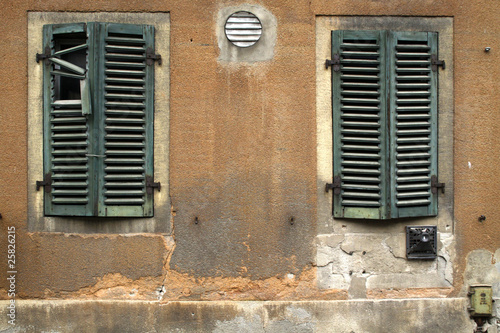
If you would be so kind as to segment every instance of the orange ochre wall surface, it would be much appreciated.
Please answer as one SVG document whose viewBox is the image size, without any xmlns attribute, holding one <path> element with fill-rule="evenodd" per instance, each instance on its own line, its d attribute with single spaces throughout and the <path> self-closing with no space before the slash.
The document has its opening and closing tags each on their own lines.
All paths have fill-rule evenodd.
<svg viewBox="0 0 500 333">
<path fill-rule="evenodd" d="M 499 92 L 500 62 L 500 2 L 493 0 L 389 1 L 263 0 L 248 3 L 263 7 L 277 19 L 277 35 L 273 59 L 239 66 L 220 63 L 216 31 L 217 14 L 221 8 L 238 5 L 238 1 L 195 0 L 191 1 L 20 1 L 2 0 L 0 17 L 0 79 L 2 90 L 0 97 L 0 228 L 0 272 L 7 272 L 7 227 L 16 227 L 17 292 L 18 298 L 106 298 L 155 300 L 161 293 L 164 300 L 219 300 L 346 299 L 347 291 L 316 288 L 315 239 L 317 234 L 315 24 L 317 16 L 387 16 L 452 17 L 454 27 L 454 214 L 457 255 L 453 264 L 455 291 L 462 287 L 467 255 L 473 250 L 484 249 L 494 253 L 500 246 L 500 183 L 498 179 L 500 160 L 500 96 Z M 27 182 L 28 168 L 28 62 L 35 61 L 35 55 L 27 53 L 28 12 L 166 12 L 170 14 L 170 128 L 169 179 L 172 208 L 172 233 L 106 234 L 73 234 L 28 231 L 27 190 L 35 185 Z M 8 299 L 5 279 L 0 284 L 0 298 Z M 427 291 L 426 296 L 443 296 L 439 288 Z M 487 218 L 482 223 L 477 220 L 481 214 Z M 398 297 L 395 292 L 385 297 Z"/>
</svg>

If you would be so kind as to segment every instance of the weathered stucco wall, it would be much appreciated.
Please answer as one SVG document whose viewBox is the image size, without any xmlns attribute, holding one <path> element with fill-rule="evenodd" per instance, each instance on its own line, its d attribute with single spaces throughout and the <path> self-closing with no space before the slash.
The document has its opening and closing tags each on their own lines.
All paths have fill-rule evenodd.
<svg viewBox="0 0 500 333">
<path fill-rule="evenodd" d="M 480 267 L 492 269 L 488 283 L 493 283 L 498 265 L 494 254 L 500 246 L 499 164 L 500 96 L 498 78 L 500 74 L 500 3 L 491 0 L 403 1 L 336 0 L 239 2 L 207 0 L 185 1 L 14 1 L 2 1 L 0 32 L 0 81 L 3 89 L 0 99 L 0 180 L 0 255 L 6 259 L 7 247 L 6 227 L 16 226 L 17 298 L 183 300 L 279 300 L 464 296 L 469 283 L 482 282 Z M 168 227 L 156 233 L 107 233 L 91 228 L 81 233 L 40 232 L 29 229 L 28 200 L 36 186 L 28 176 L 28 114 L 28 83 L 35 56 L 28 53 L 28 12 L 66 12 L 166 12 L 170 18 L 170 57 L 169 70 L 170 86 L 157 87 L 169 95 L 169 140 L 168 165 L 155 165 L 156 169 L 168 168 L 170 210 L 155 218 Z M 438 222 L 441 234 L 440 259 L 428 264 L 408 263 L 401 252 L 401 232 L 392 225 L 349 224 L 348 230 L 335 230 L 339 225 L 324 223 L 318 192 L 317 75 L 317 23 L 320 17 L 375 16 L 442 17 L 453 21 L 453 129 L 446 136 L 453 139 L 453 152 L 444 163 L 453 163 L 453 195 L 444 201 L 450 224 Z M 221 15 L 229 8 L 255 8 L 269 14 L 268 26 L 276 30 L 275 40 L 268 40 L 273 52 L 261 58 L 237 57 L 220 49 Z M 348 283 L 317 269 L 325 264 L 342 273 L 358 272 Z M 369 281 L 362 271 L 368 267 L 380 275 L 379 280 Z M 414 272 L 404 282 L 388 273 Z M 0 282 L 0 297 L 7 299 L 7 282 Z M 7 259 L 0 261 L 0 277 L 7 271 Z M 392 260 L 389 266 L 382 265 L 388 256 Z"/>
</svg>

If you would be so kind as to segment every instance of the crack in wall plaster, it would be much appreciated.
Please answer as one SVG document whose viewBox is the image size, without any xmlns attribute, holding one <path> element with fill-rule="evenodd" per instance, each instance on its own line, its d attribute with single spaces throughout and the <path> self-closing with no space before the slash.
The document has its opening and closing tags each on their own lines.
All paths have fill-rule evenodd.
<svg viewBox="0 0 500 333">
<path fill-rule="evenodd" d="M 438 274 L 442 275 L 442 278 L 449 283 L 451 287 L 453 284 L 453 268 L 451 264 L 454 253 L 453 248 L 454 242 L 454 238 L 453 234 L 449 233 L 439 233 L 439 240 L 441 245 L 438 251 Z M 444 263 L 442 262 L 444 259 Z"/>
<path fill-rule="evenodd" d="M 443 269 L 439 269 L 438 268 L 437 273 L 451 288 L 453 285 L 453 284 L 452 280 L 449 279 L 446 273 L 446 267 L 449 267 L 448 262 L 444 256 L 439 256 L 437 257 L 438 263 L 438 267 L 444 267 Z"/>
<path fill-rule="evenodd" d="M 166 290 L 165 286 L 170 268 L 170 262 L 176 246 L 175 231 L 174 216 L 176 216 L 176 212 L 173 205 L 171 205 L 171 210 L 170 229 L 171 231 L 169 236 L 163 236 L 163 239 L 167 252 L 165 256 L 163 268 L 164 274 L 161 287 L 157 288 L 158 298 L 160 302 L 165 294 Z M 172 198 L 170 198 L 170 202 L 172 202 Z"/>
<path fill-rule="evenodd" d="M 406 257 L 403 257 L 396 254 L 393 249 L 388 243 L 387 245 L 387 240 L 388 240 L 394 236 L 391 234 L 390 233 L 382 242 L 382 246 L 388 250 L 394 257 L 396 259 L 402 259 L 406 261 Z"/>
<path fill-rule="evenodd" d="M 317 238 L 317 252 L 314 266 L 321 268 L 328 266 L 334 263 L 333 258 L 337 257 L 335 253 L 341 243 L 345 241 L 345 235 L 319 235 Z"/>
<path fill-rule="evenodd" d="M 342 243 L 339 247 L 343 252 L 350 256 L 352 256 L 355 251 L 349 251 L 345 250 L 342 246 Z"/>
</svg>

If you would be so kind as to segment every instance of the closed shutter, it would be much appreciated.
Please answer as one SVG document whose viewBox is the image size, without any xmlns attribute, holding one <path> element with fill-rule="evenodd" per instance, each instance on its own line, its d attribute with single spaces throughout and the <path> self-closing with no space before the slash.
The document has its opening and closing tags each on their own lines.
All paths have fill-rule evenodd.
<svg viewBox="0 0 500 333">
<path fill-rule="evenodd" d="M 384 219 L 419 216 L 433 216 L 437 214 L 437 192 L 431 183 L 437 179 L 437 71 L 433 71 L 431 57 L 437 58 L 437 33 L 416 32 L 362 31 L 332 31 L 332 60 L 333 150 L 334 186 L 333 217 L 368 219 Z"/>
<path fill-rule="evenodd" d="M 93 22 L 79 25 L 82 37 L 88 36 L 86 43 L 86 67 L 81 87 L 83 99 L 55 103 L 50 90 L 45 90 L 51 103 L 45 103 L 46 112 L 46 126 L 51 129 L 45 137 L 46 169 L 52 177 L 52 188 L 46 203 L 52 208 L 56 203 L 58 209 L 45 210 L 47 215 L 104 216 L 120 216 L 127 217 L 153 216 L 153 192 L 147 189 L 147 180 L 153 176 L 153 146 L 154 66 L 146 63 L 148 47 L 154 53 L 154 30 L 153 26 Z M 49 45 L 53 45 L 54 36 L 56 40 L 71 39 L 68 35 L 55 36 L 53 24 L 45 27 Z M 56 65 L 71 73 L 71 66 L 56 59 Z M 44 74 L 50 86 L 52 74 L 46 70 Z M 62 175 L 56 172 L 61 169 Z"/>
<path fill-rule="evenodd" d="M 432 176 L 437 176 L 437 71 L 432 71 L 431 56 L 437 54 L 437 33 L 425 32 L 391 32 L 390 37 L 390 73 L 391 95 L 390 99 L 391 147 L 391 189 L 392 217 L 428 216 L 437 215 L 437 193 L 433 193 L 431 186 Z"/>
<path fill-rule="evenodd" d="M 103 93 L 99 102 L 103 113 L 103 119 L 100 123 L 101 154 L 104 156 L 99 175 L 102 186 L 102 194 L 99 198 L 99 216 L 152 216 L 152 191 L 147 192 L 146 177 L 153 175 L 153 102 L 154 66 L 146 64 L 146 52 L 149 47 L 154 52 L 154 27 L 150 26 L 106 23 L 100 25 L 100 69 L 103 79 L 99 81 L 100 89 Z"/>
<path fill-rule="evenodd" d="M 92 185 L 89 180 L 90 176 L 89 153 L 89 138 L 91 131 L 86 115 L 89 111 L 88 79 L 87 75 L 89 64 L 87 55 L 88 47 L 85 31 L 85 24 L 65 24 L 44 26 L 43 37 L 44 52 L 49 54 L 51 58 L 44 60 L 44 80 L 43 85 L 44 107 L 44 168 L 45 180 L 49 180 L 50 185 L 45 185 L 45 198 L 44 203 L 46 215 L 60 215 L 81 216 L 92 215 Z"/>
<path fill-rule="evenodd" d="M 332 72 L 333 102 L 333 155 L 334 177 L 341 185 L 334 195 L 334 217 L 386 219 L 387 195 L 387 169 L 386 112 L 386 103 L 385 34 L 377 31 L 332 31 L 332 59 L 338 58 L 340 62 L 339 70 Z"/>
</svg>

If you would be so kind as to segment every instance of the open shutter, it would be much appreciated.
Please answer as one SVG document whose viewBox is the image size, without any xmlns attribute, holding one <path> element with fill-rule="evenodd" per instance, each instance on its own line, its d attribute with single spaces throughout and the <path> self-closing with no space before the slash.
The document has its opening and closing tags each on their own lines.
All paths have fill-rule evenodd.
<svg viewBox="0 0 500 333">
<path fill-rule="evenodd" d="M 367 219 L 388 219 L 387 205 L 388 199 L 387 178 L 388 164 L 386 117 L 386 77 L 385 58 L 386 36 L 384 32 L 374 31 L 332 31 L 332 58 L 341 61 L 338 70 L 332 66 L 333 147 L 334 183 L 340 183 L 340 189 L 334 190 L 334 216 Z"/>
<path fill-rule="evenodd" d="M 437 33 L 417 32 L 391 32 L 389 36 L 390 78 L 391 89 L 390 102 L 391 177 L 391 192 L 392 217 L 432 216 L 437 214 L 437 193 L 433 193 L 431 186 L 431 178 L 437 174 L 437 72 L 432 70 L 431 55 L 437 55 Z"/>
<path fill-rule="evenodd" d="M 88 120 L 86 116 L 90 111 L 90 96 L 88 84 L 88 73 L 89 65 L 88 48 L 85 23 L 71 24 L 48 25 L 44 26 L 43 35 L 44 52 L 47 57 L 44 61 L 44 78 L 43 87 L 44 109 L 44 178 L 49 184 L 45 185 L 45 198 L 44 202 L 46 215 L 84 216 L 92 215 L 92 191 L 89 179 L 89 140 L 90 130 Z"/>
<path fill-rule="evenodd" d="M 100 95 L 98 101 L 102 119 L 99 123 L 99 146 L 102 163 L 98 166 L 101 195 L 99 197 L 98 212 L 99 216 L 153 216 L 153 194 L 146 186 L 148 176 L 153 176 L 153 104 L 154 66 L 146 63 L 146 51 L 150 48 L 154 53 L 154 27 L 142 25 L 99 23 L 99 73 L 100 77 L 99 86 Z"/>
</svg>

